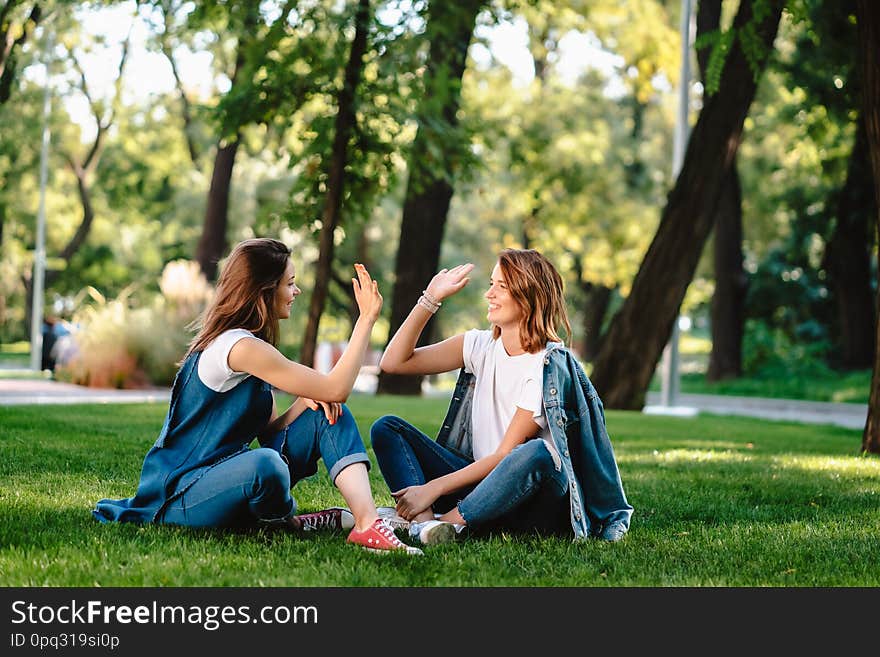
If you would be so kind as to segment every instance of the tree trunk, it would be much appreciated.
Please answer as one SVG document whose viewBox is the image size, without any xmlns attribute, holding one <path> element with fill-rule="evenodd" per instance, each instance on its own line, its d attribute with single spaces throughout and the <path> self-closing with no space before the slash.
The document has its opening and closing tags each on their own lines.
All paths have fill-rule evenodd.
<svg viewBox="0 0 880 657">
<path fill-rule="evenodd" d="M 211 181 L 207 199 L 202 232 L 196 248 L 195 258 L 207 280 L 212 282 L 216 279 L 219 262 L 227 250 L 228 211 L 231 183 L 235 159 L 240 144 L 240 124 L 229 139 L 219 138 L 215 155 Z M 258 5 L 254 3 L 245 4 L 244 33 L 238 42 L 234 69 L 231 76 L 231 88 L 229 93 L 234 91 L 239 77 L 247 62 L 247 53 L 251 46 L 257 29 Z"/>
<path fill-rule="evenodd" d="M 862 78 L 862 108 L 868 141 L 868 147 L 873 173 L 876 229 L 880 235 L 880 65 L 876 56 L 880 49 L 880 4 L 870 0 L 857 0 L 858 43 L 860 56 L 860 67 Z M 877 322 L 873 370 L 868 415 L 863 435 L 862 451 L 880 455 L 880 322 Z M 878 239 L 878 261 L 880 261 L 880 239 Z M 878 286 L 878 303 L 880 303 L 880 286 Z"/>
<path fill-rule="evenodd" d="M 227 249 L 227 240 L 228 210 L 231 182 L 235 158 L 239 145 L 239 134 L 237 133 L 232 139 L 224 145 L 218 143 L 210 187 L 208 195 L 202 233 L 196 249 L 196 259 L 207 280 L 212 282 L 216 279 L 218 264 Z"/>
<path fill-rule="evenodd" d="M 16 35 L 16 26 L 12 25 L 8 15 L 18 4 L 24 4 L 14 0 L 8 0 L 0 9 L 0 105 L 5 104 L 10 98 L 17 72 L 17 55 L 21 50 L 38 25 L 42 17 L 42 9 L 39 2 L 34 3 L 28 16 L 21 28 L 20 34 Z"/>
<path fill-rule="evenodd" d="M 874 207 L 871 170 L 864 122 L 860 114 L 845 183 L 838 196 L 836 225 L 826 248 L 825 265 L 829 274 L 829 285 L 833 293 L 838 317 L 838 366 L 845 370 L 866 369 L 872 366 L 875 332 L 875 312 L 873 295 L 871 289 L 871 252 L 876 211 Z"/>
<path fill-rule="evenodd" d="M 585 294 L 584 315 L 583 327 L 584 333 L 582 358 L 588 362 L 592 362 L 600 351 L 602 338 L 601 330 L 611 301 L 613 289 L 600 284 L 587 283 L 581 285 Z"/>
<path fill-rule="evenodd" d="M 408 180 L 395 268 L 396 278 L 392 299 L 389 339 L 398 330 L 427 284 L 438 269 L 440 252 L 448 210 L 453 193 L 452 179 L 454 174 L 456 157 L 449 154 L 459 149 L 461 144 L 451 144 L 449 135 L 458 125 L 457 113 L 460 105 L 461 81 L 465 69 L 467 53 L 481 1 L 467 0 L 457 3 L 431 2 L 426 33 L 431 42 L 425 76 L 425 95 L 421 103 L 418 130 L 408 163 L 410 174 Z M 417 395 L 421 393 L 422 375 L 392 375 L 382 372 L 379 377 L 378 393 Z M 434 323 L 432 317 L 419 338 L 418 345 L 429 343 Z"/>
<path fill-rule="evenodd" d="M 594 365 L 592 379 L 607 408 L 639 409 L 643 408 L 645 394 L 663 349 L 668 341 L 684 295 L 693 275 L 703 247 L 713 225 L 723 184 L 731 168 L 742 134 L 743 124 L 756 91 L 757 81 L 743 52 L 738 38 L 728 54 L 723 71 L 719 91 L 707 99 L 691 135 L 682 168 L 662 214 L 658 230 L 634 280 L 631 292 L 613 321 Z M 762 47 L 767 55 L 771 53 L 783 6 L 784 0 L 771 0 L 762 20 L 754 24 L 754 46 Z M 738 32 L 752 20 L 752 2 L 744 1 L 740 5 L 734 24 Z M 765 56 L 760 65 L 767 66 Z"/>
<path fill-rule="evenodd" d="M 711 304 L 711 325 L 712 347 L 707 374 L 709 382 L 742 376 L 742 345 L 745 321 L 745 302 L 749 279 L 743 267 L 742 241 L 743 237 L 742 219 L 741 188 L 735 158 L 722 186 L 722 191 L 716 213 L 714 241 L 714 255 L 715 289 Z"/>
<path fill-rule="evenodd" d="M 301 351 L 300 363 L 313 367 L 320 319 L 323 314 L 331 278 L 335 247 L 334 238 L 336 228 L 340 225 L 342 200 L 345 183 L 345 168 L 347 161 L 349 138 L 355 126 L 356 91 L 361 77 L 370 16 L 369 0 L 359 0 L 355 18 L 356 30 L 339 95 L 327 184 L 327 192 L 322 217 L 322 225 L 319 242 L 319 255 L 316 267 L 316 278 L 310 302 L 308 319 Z"/>
<path fill-rule="evenodd" d="M 715 220 L 714 256 L 715 286 L 711 307 L 712 350 L 706 377 L 710 381 L 739 377 L 742 372 L 742 342 L 745 320 L 745 299 L 748 283 L 748 278 L 743 268 L 741 187 L 735 158 L 723 183 Z M 696 20 L 697 38 L 720 28 L 721 0 L 702 0 L 699 4 Z M 710 51 L 705 48 L 698 51 L 697 57 L 701 78 L 705 81 Z"/>
</svg>

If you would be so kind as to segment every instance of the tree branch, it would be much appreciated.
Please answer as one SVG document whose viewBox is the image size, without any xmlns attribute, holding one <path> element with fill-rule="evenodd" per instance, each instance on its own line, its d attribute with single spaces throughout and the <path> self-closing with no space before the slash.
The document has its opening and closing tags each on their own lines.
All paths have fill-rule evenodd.
<svg viewBox="0 0 880 657">
<path fill-rule="evenodd" d="M 170 64 L 181 105 L 182 116 L 184 124 L 184 135 L 191 160 L 193 164 L 197 164 L 200 152 L 192 134 L 194 124 L 191 104 L 185 90 L 176 61 L 173 55 L 173 50 L 169 42 L 169 35 L 172 25 L 173 4 L 169 0 L 165 0 L 159 5 L 163 16 L 163 31 L 159 38 L 160 49 Z"/>
</svg>

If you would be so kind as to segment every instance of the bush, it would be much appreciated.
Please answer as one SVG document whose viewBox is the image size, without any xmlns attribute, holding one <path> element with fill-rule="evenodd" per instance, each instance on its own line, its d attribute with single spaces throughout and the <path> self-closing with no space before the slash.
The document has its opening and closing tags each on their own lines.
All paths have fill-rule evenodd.
<svg viewBox="0 0 880 657">
<path fill-rule="evenodd" d="M 189 327 L 210 298 L 211 290 L 195 263 L 187 261 L 174 261 L 166 265 L 160 283 L 162 294 L 155 296 L 147 306 L 133 307 L 131 301 L 132 288 L 127 288 L 115 300 L 107 301 L 93 288 L 89 293 L 96 304 L 80 309 L 74 320 L 80 327 L 76 334 L 77 354 L 55 372 L 59 379 L 94 387 L 133 388 L 170 384 L 191 337 Z"/>
<path fill-rule="evenodd" d="M 827 366 L 827 357 L 831 347 L 830 343 L 815 336 L 813 341 L 794 341 L 785 330 L 768 326 L 763 321 L 747 320 L 743 343 L 743 370 L 745 375 L 766 379 L 791 377 L 810 378 L 827 378 L 833 376 L 833 371 Z"/>
</svg>

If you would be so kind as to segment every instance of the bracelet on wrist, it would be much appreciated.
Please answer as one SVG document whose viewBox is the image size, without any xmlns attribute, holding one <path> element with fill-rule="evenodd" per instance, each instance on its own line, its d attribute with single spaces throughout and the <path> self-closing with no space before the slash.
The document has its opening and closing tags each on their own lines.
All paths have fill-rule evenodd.
<svg viewBox="0 0 880 657">
<path fill-rule="evenodd" d="M 439 301 L 426 289 L 422 293 L 426 299 L 433 305 L 435 305 L 439 308 L 443 303 Z"/>
<path fill-rule="evenodd" d="M 436 314 L 437 310 L 439 309 L 439 305 L 434 305 L 423 295 L 417 300 L 417 304 L 427 310 L 432 314 Z"/>
</svg>

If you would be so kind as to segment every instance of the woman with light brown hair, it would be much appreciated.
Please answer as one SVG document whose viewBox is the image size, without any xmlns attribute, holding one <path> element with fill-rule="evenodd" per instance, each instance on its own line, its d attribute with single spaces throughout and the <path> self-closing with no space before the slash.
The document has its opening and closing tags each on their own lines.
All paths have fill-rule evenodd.
<svg viewBox="0 0 880 657">
<path fill-rule="evenodd" d="M 421 331 L 445 299 L 467 286 L 473 265 L 466 264 L 436 273 L 387 347 L 379 366 L 393 374 L 434 374 L 461 368 L 453 399 L 436 441 L 395 415 L 382 417 L 371 427 L 371 439 L 379 466 L 395 500 L 399 523 L 409 523 L 409 535 L 427 545 L 450 541 L 466 528 L 569 532 L 579 539 L 593 536 L 612 541 L 619 540 L 628 531 L 632 507 L 627 503 L 605 424 L 601 401 L 576 359 L 562 343 L 559 332 L 571 333 L 565 304 L 562 278 L 552 264 L 536 250 L 506 249 L 500 253 L 486 290 L 488 330 L 471 330 L 431 345 L 416 348 Z"/>
<path fill-rule="evenodd" d="M 149 522 L 201 527 L 244 527 L 263 523 L 297 531 L 348 529 L 347 541 L 374 551 L 395 550 L 417 555 L 420 551 L 399 541 L 386 521 L 378 517 L 368 479 L 369 458 L 351 413 L 343 403 L 353 388 L 384 299 L 364 266 L 355 264 L 354 294 L 360 313 L 345 352 L 327 375 L 287 359 L 276 348 L 280 320 L 289 318 L 292 305 L 299 294 L 289 248 L 278 240 L 258 238 L 242 241 L 232 251 L 223 268 L 213 297 L 172 385 L 170 407 L 158 439 L 145 457 L 137 492 L 132 498 L 99 500 L 93 514 L 98 521 Z M 299 516 L 290 489 L 296 482 L 315 473 L 320 458 L 350 508 L 332 508 Z M 281 415 L 276 411 L 273 387 L 298 397 Z M 249 447 L 256 437 L 261 447 Z"/>
</svg>

